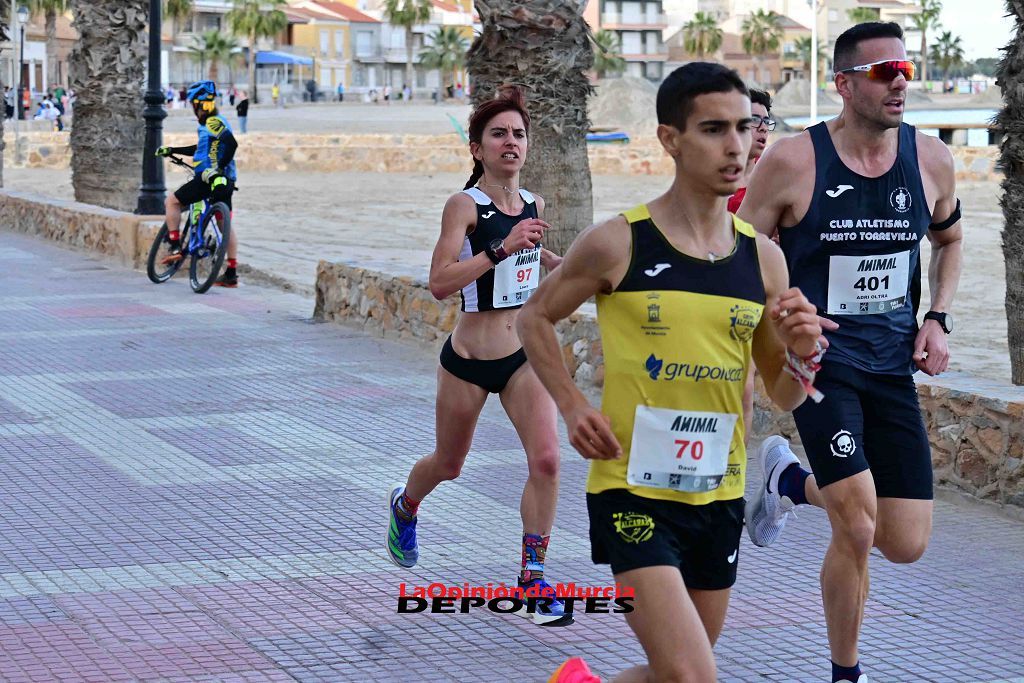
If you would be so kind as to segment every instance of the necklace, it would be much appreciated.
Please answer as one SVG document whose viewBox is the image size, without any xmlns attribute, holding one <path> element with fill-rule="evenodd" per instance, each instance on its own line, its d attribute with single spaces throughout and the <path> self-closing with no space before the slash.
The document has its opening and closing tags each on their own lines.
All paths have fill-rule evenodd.
<svg viewBox="0 0 1024 683">
<path fill-rule="evenodd" d="M 707 253 L 707 259 L 712 264 L 726 256 L 725 254 L 717 254 L 709 249 Z M 685 206 L 679 206 L 685 218 L 690 225 L 696 235 L 696 223 L 691 219 Z"/>
<path fill-rule="evenodd" d="M 515 194 L 519 188 L 511 189 L 505 185 L 497 184 L 492 184 L 488 183 L 478 182 L 476 187 L 480 187 L 482 185 L 492 187 L 499 187 L 505 192 L 511 195 Z"/>
</svg>

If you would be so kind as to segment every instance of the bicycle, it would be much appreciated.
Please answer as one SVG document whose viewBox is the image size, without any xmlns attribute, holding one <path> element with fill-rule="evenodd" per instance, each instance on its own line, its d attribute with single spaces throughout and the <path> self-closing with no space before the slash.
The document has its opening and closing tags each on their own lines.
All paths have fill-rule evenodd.
<svg viewBox="0 0 1024 683">
<path fill-rule="evenodd" d="M 168 263 L 164 262 L 170 252 L 170 243 L 167 238 L 169 231 L 166 222 L 162 225 L 150 249 L 147 261 L 147 275 L 152 282 L 158 284 L 165 282 L 175 275 L 184 262 L 186 256 L 190 256 L 190 286 L 195 293 L 205 293 L 216 281 L 224 262 L 231 228 L 231 211 L 224 202 L 211 202 L 208 198 L 190 205 L 185 212 L 186 216 L 185 224 L 180 233 L 181 259 Z M 195 172 L 191 165 L 179 157 L 171 154 L 168 159 L 174 164 L 183 168 L 193 177 Z"/>
</svg>

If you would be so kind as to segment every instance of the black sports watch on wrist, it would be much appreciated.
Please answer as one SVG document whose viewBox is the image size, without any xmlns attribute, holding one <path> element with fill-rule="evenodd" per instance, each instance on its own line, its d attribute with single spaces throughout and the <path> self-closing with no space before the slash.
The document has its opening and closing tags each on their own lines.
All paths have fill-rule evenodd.
<svg viewBox="0 0 1024 683">
<path fill-rule="evenodd" d="M 491 242 L 486 252 L 491 261 L 496 265 L 510 256 L 503 246 L 503 239 L 499 238 Z"/>
<path fill-rule="evenodd" d="M 939 323 L 945 334 L 950 334 L 953 327 L 952 315 L 944 312 L 928 311 L 924 316 L 924 320 L 933 320 Z"/>
</svg>

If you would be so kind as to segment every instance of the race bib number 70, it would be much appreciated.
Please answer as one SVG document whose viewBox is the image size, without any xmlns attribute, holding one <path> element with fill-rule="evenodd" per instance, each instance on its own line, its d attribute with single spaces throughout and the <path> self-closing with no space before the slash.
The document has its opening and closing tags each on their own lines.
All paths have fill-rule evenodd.
<svg viewBox="0 0 1024 683">
<path fill-rule="evenodd" d="M 718 488 L 727 471 L 729 454 L 736 423 L 738 418 L 737 414 L 673 410 L 637 405 L 627 471 L 627 482 L 632 485 L 671 489 L 688 492 L 705 492 Z"/>
</svg>

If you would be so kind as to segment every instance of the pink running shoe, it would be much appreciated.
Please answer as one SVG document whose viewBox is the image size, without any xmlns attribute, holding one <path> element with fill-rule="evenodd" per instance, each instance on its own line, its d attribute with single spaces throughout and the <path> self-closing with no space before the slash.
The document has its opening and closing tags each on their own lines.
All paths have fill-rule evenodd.
<svg viewBox="0 0 1024 683">
<path fill-rule="evenodd" d="M 592 674 L 587 664 L 582 658 L 576 657 L 569 659 L 560 666 L 552 675 L 548 680 L 548 683 L 601 683 L 600 677 Z"/>
</svg>

